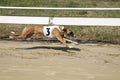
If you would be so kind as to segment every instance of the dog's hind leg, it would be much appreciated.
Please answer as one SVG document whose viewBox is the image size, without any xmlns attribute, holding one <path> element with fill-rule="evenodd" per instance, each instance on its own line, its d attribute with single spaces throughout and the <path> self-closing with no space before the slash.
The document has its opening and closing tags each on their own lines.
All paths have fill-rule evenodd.
<svg viewBox="0 0 120 80">
<path fill-rule="evenodd" d="M 17 39 L 24 39 L 28 38 L 32 36 L 34 32 L 33 29 L 28 28 L 30 27 L 25 27 L 22 32 L 21 35 L 18 36 Z"/>
</svg>

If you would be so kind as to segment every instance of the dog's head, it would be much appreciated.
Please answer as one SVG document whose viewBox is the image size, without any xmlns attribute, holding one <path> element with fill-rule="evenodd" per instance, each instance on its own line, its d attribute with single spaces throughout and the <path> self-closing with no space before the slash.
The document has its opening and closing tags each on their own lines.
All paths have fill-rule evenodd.
<svg viewBox="0 0 120 80">
<path fill-rule="evenodd" d="M 67 37 L 65 36 L 75 38 L 76 37 L 74 33 L 71 29 L 65 28 L 63 28 L 64 36 Z"/>
</svg>

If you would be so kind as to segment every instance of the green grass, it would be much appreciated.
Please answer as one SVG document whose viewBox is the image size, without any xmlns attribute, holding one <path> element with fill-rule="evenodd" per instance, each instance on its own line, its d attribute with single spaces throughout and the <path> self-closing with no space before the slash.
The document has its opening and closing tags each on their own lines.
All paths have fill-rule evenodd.
<svg viewBox="0 0 120 80">
<path fill-rule="evenodd" d="M 120 6 L 120 0 L 45 0 L 47 1 L 41 0 L 1 0 L 0 2 L 0 6 L 17 6 L 34 7 L 82 7 L 80 8 L 85 7 L 98 7 L 115 8 L 119 8 Z M 109 18 L 120 18 L 120 11 L 75 11 L 61 10 L 63 11 L 55 10 L 14 10 L 0 9 L 0 15 L 11 16 L 40 16 L 59 17 L 57 16 L 64 17 L 88 17 Z M 109 27 L 89 26 L 78 26 L 80 27 L 74 26 L 69 26 L 75 33 L 76 34 L 78 39 L 83 40 L 103 40 L 116 41 L 120 41 L 120 27 L 113 27 L 107 26 Z M 20 32 L 23 28 L 24 27 L 28 25 L 22 25 L 4 24 L 0 24 L 0 33 L 9 35 L 10 33 L 10 31 L 15 31 Z"/>
<path fill-rule="evenodd" d="M 45 0 L 47 1 L 41 0 L 33 0 L 35 1 L 31 0 L 2 0 L 0 3 L 1 6 L 27 6 L 36 7 L 34 6 L 39 7 L 37 6 L 42 7 L 119 7 L 120 5 L 120 0 Z"/>
<path fill-rule="evenodd" d="M 35 1 L 31 0 L 3 0 L 0 2 L 0 6 L 18 6 L 33 7 L 110 7 L 108 8 L 113 7 L 120 7 L 120 0 L 46 0 L 48 1 L 40 0 L 33 0 Z M 52 10 L 54 11 L 48 10 L 10 10 L 0 9 L 0 15 L 14 15 L 29 16 L 65 16 L 70 17 L 68 16 L 77 17 L 120 17 L 120 11 L 64 11 Z"/>
<path fill-rule="evenodd" d="M 10 32 L 13 31 L 17 32 L 21 32 L 22 30 L 26 25 L 22 25 L 14 24 L 0 24 L 0 33 L 8 35 L 10 35 Z"/>
<path fill-rule="evenodd" d="M 93 26 L 72 26 L 70 27 L 73 31 L 74 29 L 75 34 L 76 34 L 78 39 L 83 40 L 94 40 L 109 41 L 115 41 L 119 42 L 120 40 L 120 27 L 111 27 L 113 26 L 109 27 L 111 26 L 107 27 Z"/>
</svg>

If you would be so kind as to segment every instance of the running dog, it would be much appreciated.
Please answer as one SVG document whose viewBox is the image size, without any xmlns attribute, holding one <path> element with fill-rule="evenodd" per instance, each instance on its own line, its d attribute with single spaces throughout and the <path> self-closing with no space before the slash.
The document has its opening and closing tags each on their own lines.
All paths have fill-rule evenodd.
<svg viewBox="0 0 120 80">
<path fill-rule="evenodd" d="M 75 36 L 72 30 L 69 29 L 63 26 L 27 26 L 29 27 L 25 27 L 20 35 L 15 38 L 18 39 L 25 39 L 30 37 L 34 34 L 41 34 L 45 36 L 46 37 L 52 38 L 56 38 L 63 44 L 67 47 L 71 48 L 71 46 L 68 46 L 66 42 L 66 40 L 69 40 L 64 38 L 66 37 L 64 36 L 74 37 L 75 37 Z"/>
</svg>

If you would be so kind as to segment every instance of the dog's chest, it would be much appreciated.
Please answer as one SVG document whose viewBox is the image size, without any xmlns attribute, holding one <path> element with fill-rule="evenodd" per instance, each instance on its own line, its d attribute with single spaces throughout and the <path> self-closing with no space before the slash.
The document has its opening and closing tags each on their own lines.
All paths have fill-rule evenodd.
<svg viewBox="0 0 120 80">
<path fill-rule="evenodd" d="M 54 36 L 52 33 L 52 32 L 54 28 L 58 28 L 59 30 L 59 26 L 44 26 L 43 32 L 45 37 L 53 38 Z"/>
</svg>

